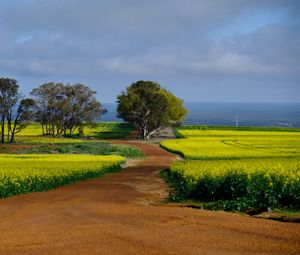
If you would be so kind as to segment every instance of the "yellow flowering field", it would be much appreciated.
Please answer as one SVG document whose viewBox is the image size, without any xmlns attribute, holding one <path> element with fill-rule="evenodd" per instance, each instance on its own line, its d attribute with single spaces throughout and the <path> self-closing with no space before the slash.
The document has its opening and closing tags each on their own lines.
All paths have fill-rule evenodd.
<svg viewBox="0 0 300 255">
<path fill-rule="evenodd" d="M 186 138 L 174 140 L 168 140 L 161 142 L 161 146 L 171 151 L 179 153 L 188 159 L 227 159 L 252 158 L 286 157 L 300 157 L 300 132 L 294 132 L 248 131 L 208 130 L 204 132 L 200 130 L 179 130 L 179 134 L 184 134 Z M 193 134 L 190 136 L 187 134 Z"/>
<path fill-rule="evenodd" d="M 285 207 L 300 209 L 300 132 L 296 132 L 249 130 L 206 130 L 178 129 L 177 131 L 181 139 L 162 141 L 161 146 L 168 150 L 182 155 L 186 161 L 173 163 L 169 175 L 169 180 L 177 191 L 176 198 L 192 198 L 207 202 L 216 201 L 222 205 L 223 209 L 234 210 L 246 210 L 253 209 L 262 210 Z"/>
<path fill-rule="evenodd" d="M 126 137 L 133 129 L 133 128 L 129 123 L 109 122 L 100 122 L 90 126 L 88 126 L 88 125 L 84 127 L 84 135 L 87 136 L 91 136 L 99 138 L 117 138 Z M 23 140 L 22 139 L 22 137 L 42 136 L 42 129 L 41 125 L 37 123 L 34 123 L 29 125 L 25 128 L 19 133 L 17 135 L 17 141 Z M 74 135 L 78 134 L 78 130 L 75 130 Z"/>
<path fill-rule="evenodd" d="M 22 194 L 31 192 L 48 190 L 65 184 L 89 178 L 101 176 L 108 172 L 116 171 L 120 169 L 120 165 L 125 159 L 120 156 L 111 156 L 81 155 L 63 154 L 65 155 L 53 154 L 32 154 L 26 155 L 0 154 L 0 197 L 2 198 L 18 194 Z"/>
</svg>

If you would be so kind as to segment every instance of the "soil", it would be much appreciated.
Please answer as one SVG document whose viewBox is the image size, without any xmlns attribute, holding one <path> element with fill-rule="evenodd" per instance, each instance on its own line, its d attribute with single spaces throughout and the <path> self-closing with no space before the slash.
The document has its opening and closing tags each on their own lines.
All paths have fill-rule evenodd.
<svg viewBox="0 0 300 255">
<path fill-rule="evenodd" d="M 35 144 L 29 145 L 13 144 L 1 144 L 0 147 L 0 153 L 16 153 L 20 151 L 36 147 L 41 146 L 39 145 L 33 145 Z"/>
<path fill-rule="evenodd" d="M 168 195 L 169 191 L 167 186 L 159 176 L 159 171 L 168 167 L 177 157 L 161 149 L 158 145 L 129 141 L 119 141 L 119 143 L 134 145 L 141 149 L 148 157 L 130 162 L 121 172 L 107 175 L 103 177 L 61 187 L 50 191 L 17 196 L 6 199 L 0 201 L 0 254 L 142 254 L 240 254 L 300 254 L 300 225 L 295 223 L 286 223 L 255 218 L 232 213 L 197 210 L 190 208 L 171 206 L 162 202 Z"/>
</svg>

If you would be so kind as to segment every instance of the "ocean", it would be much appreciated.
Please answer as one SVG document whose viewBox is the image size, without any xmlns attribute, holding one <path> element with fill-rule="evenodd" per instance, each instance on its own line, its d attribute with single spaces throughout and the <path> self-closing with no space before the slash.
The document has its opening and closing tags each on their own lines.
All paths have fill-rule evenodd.
<svg viewBox="0 0 300 255">
<path fill-rule="evenodd" d="M 300 127 L 300 103 L 226 103 L 214 102 L 204 103 L 198 102 L 200 103 L 185 103 L 185 107 L 188 109 L 188 113 L 183 124 L 194 125 L 206 125 L 247 126 L 271 126 L 294 127 Z M 116 117 L 116 103 L 111 103 L 102 105 L 108 110 L 107 114 L 103 115 L 100 121 L 122 121 L 122 119 Z"/>
</svg>

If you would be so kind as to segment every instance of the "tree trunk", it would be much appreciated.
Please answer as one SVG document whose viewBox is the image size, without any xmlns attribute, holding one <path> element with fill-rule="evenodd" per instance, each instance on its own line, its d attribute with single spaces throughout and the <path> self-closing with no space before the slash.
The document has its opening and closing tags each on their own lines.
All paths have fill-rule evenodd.
<svg viewBox="0 0 300 255">
<path fill-rule="evenodd" d="M 9 117 L 9 133 L 11 133 L 11 135 L 10 140 L 8 135 L 8 141 L 9 143 L 13 143 L 14 142 L 14 138 L 16 133 L 17 126 L 21 124 L 20 117 L 20 115 L 19 110 L 14 120 L 13 125 L 12 127 L 12 113 Z"/>
<path fill-rule="evenodd" d="M 147 129 L 145 126 L 143 129 L 143 140 L 147 140 Z"/>
<path fill-rule="evenodd" d="M 10 141 L 8 142 L 13 143 L 14 142 L 15 132 L 16 126 L 15 124 L 13 129 L 12 129 Z"/>
<path fill-rule="evenodd" d="M 7 117 L 7 127 L 8 131 L 7 136 L 7 142 L 10 142 L 10 136 L 12 132 L 12 116 L 11 112 L 10 112 Z"/>
<path fill-rule="evenodd" d="M 11 125 L 11 121 L 9 119 L 7 122 L 7 137 L 6 141 L 9 142 L 10 140 L 10 135 L 12 131 Z"/>
<path fill-rule="evenodd" d="M 5 136 L 4 130 L 5 132 L 5 118 L 6 117 L 2 116 L 1 123 L 1 142 L 2 144 L 5 143 L 5 137 L 4 134 Z"/>
<path fill-rule="evenodd" d="M 46 135 L 49 135 L 50 133 L 50 125 L 48 124 L 46 124 Z"/>
<path fill-rule="evenodd" d="M 158 129 L 156 129 L 147 133 L 147 140 L 150 140 L 152 136 Z"/>
<path fill-rule="evenodd" d="M 142 133 L 142 128 L 140 124 L 138 127 L 138 131 L 136 139 L 139 139 L 140 138 Z"/>
<path fill-rule="evenodd" d="M 54 135 L 55 137 L 55 128 L 53 123 L 52 125 L 52 133 L 51 131 L 53 137 Z"/>
</svg>

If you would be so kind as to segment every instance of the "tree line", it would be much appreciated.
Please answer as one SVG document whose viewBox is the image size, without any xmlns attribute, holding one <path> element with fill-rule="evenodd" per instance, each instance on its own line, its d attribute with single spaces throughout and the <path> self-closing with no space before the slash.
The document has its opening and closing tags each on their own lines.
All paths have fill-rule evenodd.
<svg viewBox="0 0 300 255">
<path fill-rule="evenodd" d="M 81 83 L 73 84 L 53 83 L 55 82 L 46 83 L 32 90 L 28 98 L 23 97 L 19 91 L 19 86 L 16 80 L 9 78 L 0 78 L 0 105 L 1 131 L 1 143 L 10 143 L 14 142 L 16 133 L 18 133 L 32 122 L 38 122 L 41 126 L 43 135 L 50 135 L 55 136 L 72 134 L 76 131 L 81 135 L 83 135 L 84 126 L 93 124 L 95 120 L 100 118 L 107 111 L 95 97 L 96 91 Z M 126 121 L 131 123 L 137 128 L 138 132 L 137 137 L 146 140 L 150 139 L 153 134 L 164 127 L 172 125 L 178 125 L 184 118 L 187 112 L 183 105 L 183 101 L 175 96 L 170 92 L 162 87 L 157 83 L 150 81 L 138 81 L 127 87 L 117 98 L 118 107 L 117 108 L 118 117 L 122 118 Z"/>
<path fill-rule="evenodd" d="M 102 114 L 106 113 L 106 111 L 101 104 L 95 97 L 96 92 L 85 85 L 80 83 L 73 85 L 69 84 L 65 85 L 61 83 L 46 83 L 32 90 L 31 94 L 35 99 L 36 105 L 36 109 L 34 117 L 35 121 L 41 124 L 42 130 L 44 135 L 61 135 L 72 134 L 78 129 L 82 134 L 83 126 L 87 123 L 92 123 L 95 119 L 100 117 Z"/>
</svg>

